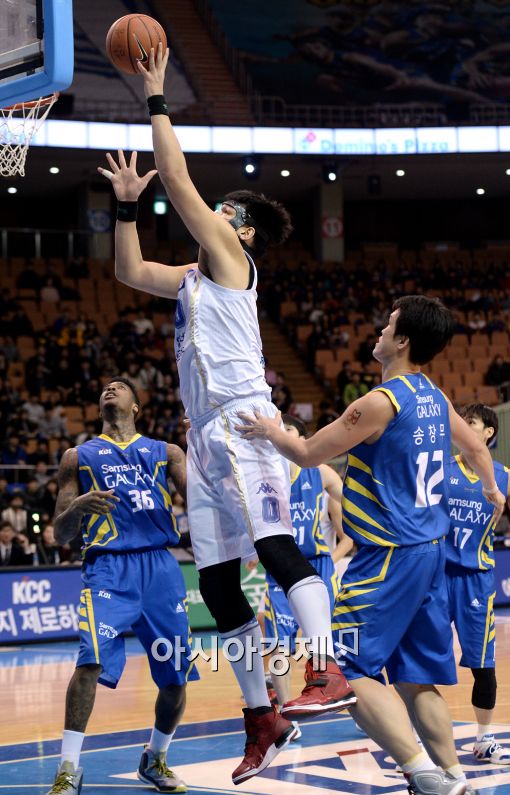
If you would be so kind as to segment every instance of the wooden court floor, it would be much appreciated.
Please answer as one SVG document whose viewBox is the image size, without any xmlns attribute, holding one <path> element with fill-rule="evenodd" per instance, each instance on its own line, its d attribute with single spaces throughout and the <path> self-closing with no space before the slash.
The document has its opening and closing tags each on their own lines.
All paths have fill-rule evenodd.
<svg viewBox="0 0 510 795">
<path fill-rule="evenodd" d="M 62 644 L 47 644 L 40 651 L 33 645 L 27 654 L 8 647 L 0 648 L 0 684 L 2 708 L 0 712 L 0 744 L 31 742 L 61 737 L 66 687 L 74 669 L 74 653 L 73 646 L 65 645 L 66 653 L 61 652 Z M 140 652 L 128 656 L 124 674 L 116 691 L 99 686 L 95 705 L 87 733 L 111 732 L 152 726 L 156 689 L 151 680 L 147 660 Z M 242 703 L 238 688 L 229 664 L 220 658 L 219 671 L 213 672 L 206 661 L 199 659 L 198 665 L 202 680 L 189 684 L 187 706 L 183 723 L 241 716 Z M 510 614 L 506 610 L 506 614 L 496 613 L 498 695 L 495 716 L 495 723 L 510 723 Z M 472 680 L 470 670 L 459 668 L 459 685 L 442 689 L 454 720 L 474 721 L 470 703 Z M 293 693 L 301 691 L 303 662 L 294 664 Z"/>
</svg>

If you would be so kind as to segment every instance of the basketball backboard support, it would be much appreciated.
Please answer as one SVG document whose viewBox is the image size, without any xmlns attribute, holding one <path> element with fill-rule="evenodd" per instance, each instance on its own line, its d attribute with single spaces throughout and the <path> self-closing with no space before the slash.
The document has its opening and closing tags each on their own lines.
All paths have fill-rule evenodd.
<svg viewBox="0 0 510 795">
<path fill-rule="evenodd" d="M 0 0 L 0 107 L 6 107 L 14 103 L 32 100 L 66 89 L 72 83 L 74 59 L 72 0 Z"/>
</svg>

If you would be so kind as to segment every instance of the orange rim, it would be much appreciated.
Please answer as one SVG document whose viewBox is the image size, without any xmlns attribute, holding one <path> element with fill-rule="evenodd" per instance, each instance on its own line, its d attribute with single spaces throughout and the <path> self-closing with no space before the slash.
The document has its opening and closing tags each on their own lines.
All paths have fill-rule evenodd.
<svg viewBox="0 0 510 795">
<path fill-rule="evenodd" d="M 59 98 L 59 92 L 56 92 L 51 95 L 44 97 L 35 100 L 17 103 L 13 104 L 13 105 L 2 108 L 3 111 L 22 111 L 25 109 L 29 110 L 38 106 L 41 107 L 46 107 L 50 105 Z"/>
</svg>

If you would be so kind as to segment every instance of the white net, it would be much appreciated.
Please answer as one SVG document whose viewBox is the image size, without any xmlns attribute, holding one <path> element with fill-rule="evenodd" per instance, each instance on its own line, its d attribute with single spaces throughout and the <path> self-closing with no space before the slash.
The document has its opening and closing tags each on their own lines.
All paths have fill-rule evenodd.
<svg viewBox="0 0 510 795">
<path fill-rule="evenodd" d="M 43 97 L 31 102 L 21 102 L 7 108 L 0 108 L 0 176 L 7 177 L 16 175 L 25 176 L 25 163 L 28 149 L 33 137 L 42 125 L 54 103 L 58 97 L 58 93 L 48 97 Z"/>
</svg>

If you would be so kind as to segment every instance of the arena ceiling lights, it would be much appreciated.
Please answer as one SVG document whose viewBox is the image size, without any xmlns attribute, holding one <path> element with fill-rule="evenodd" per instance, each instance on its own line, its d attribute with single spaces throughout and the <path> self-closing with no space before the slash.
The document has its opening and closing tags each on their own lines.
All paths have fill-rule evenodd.
<svg viewBox="0 0 510 795">
<path fill-rule="evenodd" d="M 176 126 L 175 130 L 184 151 L 188 153 L 234 154 L 254 155 L 271 154 L 338 156 L 438 154 L 510 152 L 510 126 L 349 129 L 246 127 Z M 151 125 L 72 121 L 49 119 L 32 140 L 32 146 L 109 150 L 121 149 L 143 151 L 153 151 Z"/>
</svg>

